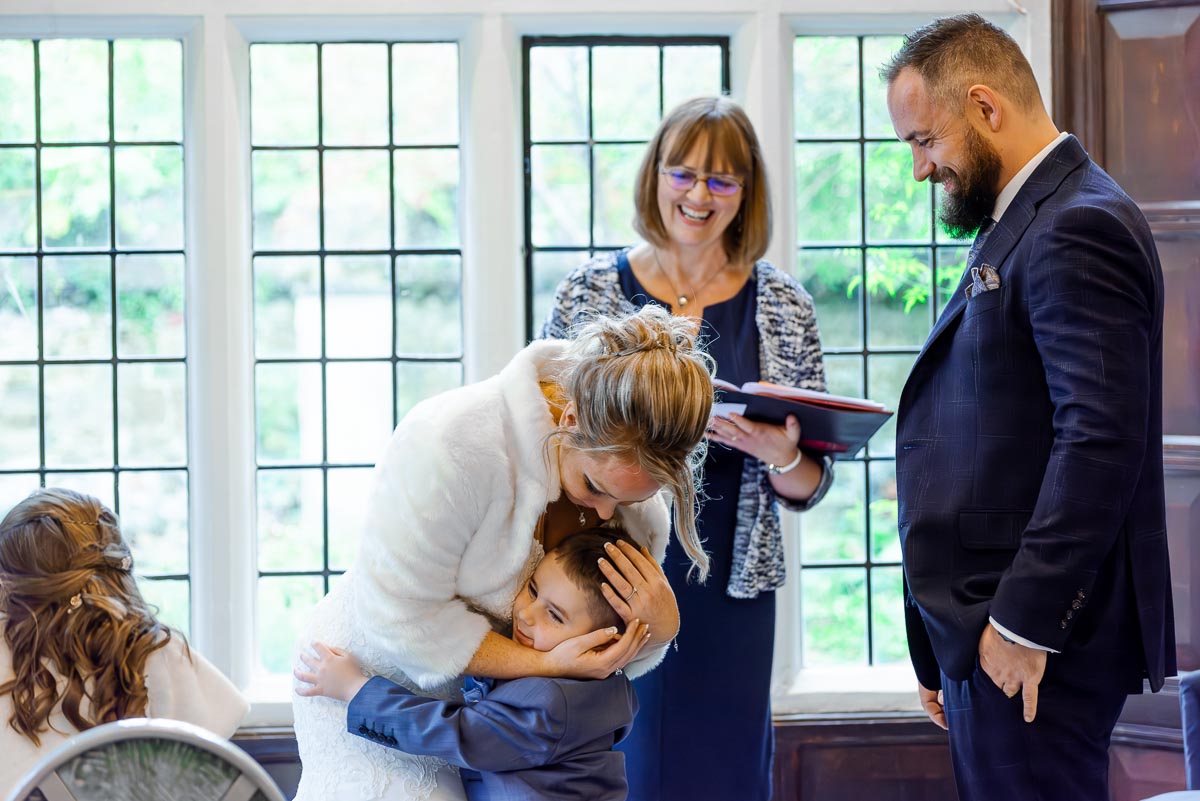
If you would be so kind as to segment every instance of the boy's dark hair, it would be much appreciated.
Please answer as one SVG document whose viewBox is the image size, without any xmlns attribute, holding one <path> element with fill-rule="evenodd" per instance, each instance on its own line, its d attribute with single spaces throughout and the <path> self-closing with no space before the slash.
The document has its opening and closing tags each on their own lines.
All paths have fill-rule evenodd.
<svg viewBox="0 0 1200 801">
<path fill-rule="evenodd" d="M 568 578 L 581 590 L 587 594 L 589 611 L 597 628 L 613 626 L 623 633 L 625 626 L 624 622 L 602 594 L 601 585 L 608 580 L 598 565 L 599 558 L 607 558 L 605 544 L 624 541 L 639 549 L 638 545 L 622 528 L 608 527 L 593 527 L 567 537 L 546 555 L 557 558 Z"/>
</svg>

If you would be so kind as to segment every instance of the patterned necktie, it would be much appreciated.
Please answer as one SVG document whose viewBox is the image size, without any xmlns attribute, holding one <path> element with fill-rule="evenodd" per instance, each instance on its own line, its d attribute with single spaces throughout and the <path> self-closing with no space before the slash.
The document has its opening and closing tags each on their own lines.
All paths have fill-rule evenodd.
<svg viewBox="0 0 1200 801">
<path fill-rule="evenodd" d="M 996 223 L 989 215 L 984 219 L 970 248 L 966 262 L 966 269 L 969 270 L 974 264 L 990 233 L 994 230 Z"/>
</svg>

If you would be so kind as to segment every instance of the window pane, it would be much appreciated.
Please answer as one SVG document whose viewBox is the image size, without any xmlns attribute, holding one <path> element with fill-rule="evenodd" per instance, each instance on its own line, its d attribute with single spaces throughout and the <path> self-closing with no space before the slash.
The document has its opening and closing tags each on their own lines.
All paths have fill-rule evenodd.
<svg viewBox="0 0 1200 801">
<path fill-rule="evenodd" d="M 34 148 L 2 148 L 0 152 L 0 249 L 11 250 L 34 249 L 37 243 L 36 157 Z"/>
<path fill-rule="evenodd" d="M 900 393 L 915 360 L 917 354 L 872 354 L 868 359 L 868 389 L 870 398 L 885 405 L 888 409 L 895 410 L 898 405 Z M 896 419 L 894 415 L 869 441 L 868 448 L 870 456 L 894 456 Z"/>
<path fill-rule="evenodd" d="M 558 284 L 570 271 L 587 261 L 589 257 L 588 251 L 540 251 L 533 254 L 533 292 L 534 296 L 532 320 L 534 329 L 530 333 L 531 337 L 537 335 L 547 317 L 552 306 Z"/>
<path fill-rule="evenodd" d="M 0 360 L 36 360 L 38 353 L 38 342 L 37 263 L 34 257 L 0 257 L 0 329 L 4 334 L 0 339 Z"/>
<path fill-rule="evenodd" d="M 863 38 L 864 100 L 864 114 L 865 136 L 873 138 L 894 139 L 896 135 L 887 108 L 887 90 L 886 83 L 879 75 L 879 68 L 889 61 L 903 44 L 903 37 L 895 36 L 869 36 Z"/>
<path fill-rule="evenodd" d="M 317 571 L 322 569 L 323 559 L 324 505 L 323 473 L 320 469 L 298 470 L 258 470 L 257 501 L 258 568 L 265 571 L 300 570 Z"/>
<path fill-rule="evenodd" d="M 802 584 L 803 653 L 805 666 L 867 664 L 865 570 L 861 568 L 838 568 L 834 569 L 809 569 L 803 573 Z"/>
<path fill-rule="evenodd" d="M 861 214 L 861 169 L 859 144 L 796 144 L 796 185 L 797 239 L 798 243 L 858 243 L 862 237 Z"/>
<path fill-rule="evenodd" d="M 315 45 L 297 44 L 255 44 L 250 47 L 251 65 L 251 99 L 252 143 L 257 146 L 278 145 L 317 145 L 317 49 Z"/>
<path fill-rule="evenodd" d="M 114 43 L 114 114 L 115 136 L 118 141 L 180 141 L 182 137 L 182 46 L 179 41 L 163 40 L 119 40 Z"/>
<path fill-rule="evenodd" d="M 254 259 L 256 353 L 259 358 L 320 357 L 321 349 L 320 263 L 319 257 L 259 257 Z"/>
<path fill-rule="evenodd" d="M 645 149 L 643 144 L 631 145 L 596 145 L 594 149 L 595 172 L 594 195 L 594 220 L 593 233 L 595 245 L 618 246 L 632 244 L 640 239 L 633 229 L 632 221 L 634 214 L 634 190 L 638 171 Z"/>
<path fill-rule="evenodd" d="M 183 245 L 184 222 L 183 175 L 183 148 L 178 146 L 116 147 L 116 202 L 117 246 L 123 248 L 158 249 L 180 249 Z"/>
<path fill-rule="evenodd" d="M 714 96 L 722 94 L 722 51 L 719 46 L 668 46 L 663 48 L 663 109 L 666 114 L 681 102 L 698 96 Z"/>
<path fill-rule="evenodd" d="M 182 470 L 166 471 L 128 471 L 120 473 L 119 482 L 121 505 L 121 529 L 132 550 L 137 575 L 176 575 L 189 573 L 188 531 L 189 527 L 187 473 Z"/>
<path fill-rule="evenodd" d="M 389 188 L 388 159 L 386 150 L 356 150 L 352 151 L 326 151 L 324 158 L 324 246 L 329 249 L 344 250 L 386 249 L 389 245 L 390 235 L 388 210 L 390 202 Z"/>
<path fill-rule="evenodd" d="M 653 136 L 659 119 L 659 47 L 599 46 L 592 50 L 592 99 L 594 114 L 593 135 L 596 140 L 624 140 L 633 139 L 648 140 Z"/>
<path fill-rule="evenodd" d="M 588 49 L 584 47 L 541 46 L 531 48 L 529 52 L 530 73 L 528 77 L 530 110 L 530 136 L 533 141 L 586 141 L 589 137 L 588 86 Z"/>
<path fill-rule="evenodd" d="M 937 248 L 937 279 L 937 309 L 939 313 L 949 300 L 951 295 L 958 287 L 966 268 L 966 260 L 969 248 Z"/>
<path fill-rule="evenodd" d="M 895 462 L 891 460 L 874 460 L 869 464 L 870 484 L 870 519 L 872 546 L 871 551 L 872 562 L 900 562 L 901 556 L 898 529 L 898 508 L 895 472 Z"/>
<path fill-rule="evenodd" d="M 872 248 L 867 251 L 867 267 L 869 344 L 874 347 L 893 347 L 898 346 L 919 347 L 924 341 L 932 323 L 930 296 L 932 281 L 930 250 L 923 248 Z"/>
<path fill-rule="evenodd" d="M 258 585 L 258 634 L 260 662 L 268 672 L 290 674 L 293 650 L 305 623 L 310 619 L 314 608 L 325 593 L 321 577 L 297 576 L 260 578 Z"/>
<path fill-rule="evenodd" d="M 328 145 L 383 145 L 388 143 L 388 47 L 383 44 L 327 44 L 322 47 L 321 58 L 323 144 Z"/>
<path fill-rule="evenodd" d="M 867 175 L 866 190 L 867 216 L 867 239 L 872 242 L 885 242 L 930 240 L 932 233 L 930 189 L 927 182 L 917 183 L 912 176 L 912 158 L 909 146 L 903 143 L 890 142 L 886 143 L 870 143 L 866 145 Z"/>
<path fill-rule="evenodd" d="M 462 346 L 461 257 L 455 256 L 399 256 L 395 261 L 395 273 L 396 353 L 400 355 L 461 355 Z"/>
<path fill-rule="evenodd" d="M 135 552 L 138 574 L 187 576 L 189 569 L 185 300 L 182 42 L 175 40 L 77 40 L 0 45 L 0 101 L 22 107 L 23 75 L 35 76 L 40 93 L 40 195 L 33 193 L 31 150 L 0 148 L 0 249 L 34 247 L 39 220 L 44 250 L 88 250 L 29 258 L 0 257 L 0 359 L 44 360 L 39 366 L 0 365 L 0 468 L 40 471 L 43 485 L 68 487 L 95 496 L 117 513 Z M 187 578 L 154 584 L 168 620 L 187 629 L 189 610 Z M 36 54 L 39 74 L 25 73 L 21 61 Z M 0 133 L 11 128 L 15 113 L 0 123 Z M 156 254 L 130 254 L 129 249 L 162 250 Z M 130 357 L 164 360 L 134 363 Z"/>
<path fill-rule="evenodd" d="M 825 354 L 824 359 L 827 389 L 830 393 L 855 397 L 860 397 L 864 396 L 863 375 L 863 356 L 855 354 L 847 355 Z"/>
<path fill-rule="evenodd" d="M 331 357 L 387 357 L 391 354 L 392 321 L 390 259 L 386 255 L 376 256 L 328 256 L 325 260 L 325 276 L 326 354 Z"/>
<path fill-rule="evenodd" d="M 109 140 L 108 93 L 108 42 L 80 39 L 68 40 L 60 39 L 40 41 L 41 139 L 45 142 L 102 142 Z"/>
<path fill-rule="evenodd" d="M 393 128 L 395 145 L 410 145 L 458 144 L 458 129 L 458 59 L 457 46 L 452 43 L 406 43 L 393 45 L 392 52 Z"/>
<path fill-rule="evenodd" d="M 4 518 L 13 507 L 40 486 L 38 473 L 7 473 L 0 475 L 0 519 Z"/>
<path fill-rule="evenodd" d="M 836 479 L 822 502 L 802 516 L 801 558 L 803 563 L 824 562 L 862 561 L 865 557 L 865 517 L 864 513 L 865 493 L 865 466 L 860 462 L 843 462 L 838 465 Z"/>
<path fill-rule="evenodd" d="M 36 366 L 0 366 L 0 469 L 36 469 L 41 463 L 39 447 L 39 393 L 38 370 Z"/>
<path fill-rule="evenodd" d="M 331 570 L 346 570 L 353 563 L 361 533 L 363 518 L 373 483 L 373 471 L 368 468 L 329 469 L 328 474 L 329 557 Z"/>
<path fill-rule="evenodd" d="M 903 605 L 902 572 L 900 567 L 873 568 L 871 573 L 872 617 L 872 629 L 875 664 L 908 663 L 908 653 Z"/>
<path fill-rule="evenodd" d="M 380 457 L 393 429 L 392 371 L 390 362 L 332 363 L 327 366 L 327 392 L 328 462 L 344 464 L 373 464 Z"/>
<path fill-rule="evenodd" d="M 533 245 L 538 246 L 585 246 L 589 244 L 589 155 L 587 146 L 533 146 L 531 156 Z"/>
<path fill-rule="evenodd" d="M 118 406 L 119 458 L 122 466 L 184 466 L 187 459 L 186 369 L 183 362 L 167 363 L 123 363 L 118 365 Z"/>
<path fill-rule="evenodd" d="M 154 254 L 150 255 L 118 255 L 117 260 L 117 298 L 118 354 L 122 357 L 183 357 L 185 353 L 185 280 L 183 255 Z"/>
<path fill-rule="evenodd" d="M 397 405 L 396 416 L 399 420 L 418 402 L 447 390 L 461 386 L 463 379 L 461 362 L 399 362 L 396 367 L 397 377 Z"/>
<path fill-rule="evenodd" d="M 526 108 L 531 124 L 531 142 L 525 151 L 528 179 L 529 227 L 525 244 L 527 280 L 531 288 L 530 335 L 537 335 L 548 311 L 559 279 L 586 259 L 589 252 L 635 244 L 640 238 L 633 229 L 634 187 L 647 140 L 656 132 L 661 115 L 682 101 L 701 95 L 718 95 L 724 90 L 728 41 L 714 36 L 711 44 L 672 38 L 628 40 L 618 44 L 599 36 L 592 42 L 569 47 L 527 40 L 529 67 L 526 77 Z M 564 254 L 541 252 L 545 248 Z"/>
<path fill-rule="evenodd" d="M 180 632 L 186 637 L 190 637 L 190 582 L 185 579 L 164 580 L 160 579 L 142 579 L 137 582 L 144 599 L 156 610 L 156 618 L 161 622 Z"/>
<path fill-rule="evenodd" d="M 862 280 L 861 250 L 853 249 L 801 250 L 798 257 L 798 278 L 811 295 L 817 310 L 822 345 L 827 348 L 862 348 L 861 288 Z"/>
<path fill-rule="evenodd" d="M 455 247 L 459 244 L 458 214 L 459 154 L 457 149 L 399 150 L 394 152 L 395 248 L 430 248 Z"/>
<path fill-rule="evenodd" d="M 42 149 L 42 213 L 43 241 L 46 248 L 72 248 L 105 249 L 110 246 L 110 149 L 106 147 L 59 147 Z"/>
<path fill-rule="evenodd" d="M 44 321 L 44 345 L 47 358 L 75 359 L 110 358 L 112 354 L 111 329 L 111 259 L 107 256 L 48 257 L 43 259 Z"/>
<path fill-rule="evenodd" d="M 47 365 L 44 369 L 46 465 L 53 468 L 108 467 L 113 465 L 113 369 L 109 364 L 94 365 Z"/>
<path fill-rule="evenodd" d="M 85 494 L 93 496 L 110 509 L 116 511 L 117 507 L 115 486 L 116 482 L 116 474 L 111 471 L 88 471 L 84 472 L 54 473 L 49 471 L 45 475 L 45 486 L 70 489 Z M 135 564 L 135 571 L 139 569 Z"/>
<path fill-rule="evenodd" d="M 323 430 L 322 377 L 320 364 L 258 364 L 256 372 L 256 390 L 258 457 L 261 463 L 317 463 L 323 459 Z"/>
<path fill-rule="evenodd" d="M 0 40 L 0 107 L 6 110 L 0 117 L 0 142 L 33 142 L 35 137 L 34 69 L 33 42 L 26 40 Z"/>
<path fill-rule="evenodd" d="M 254 245 L 257 250 L 275 249 L 296 250 L 315 249 L 319 243 L 319 197 L 318 160 L 316 151 L 257 151 L 252 154 L 253 168 Z"/>
<path fill-rule="evenodd" d="M 859 65 L 858 43 L 856 37 L 819 37 L 801 36 L 794 41 L 794 90 L 795 134 L 797 138 L 857 138 L 859 134 Z"/>
</svg>

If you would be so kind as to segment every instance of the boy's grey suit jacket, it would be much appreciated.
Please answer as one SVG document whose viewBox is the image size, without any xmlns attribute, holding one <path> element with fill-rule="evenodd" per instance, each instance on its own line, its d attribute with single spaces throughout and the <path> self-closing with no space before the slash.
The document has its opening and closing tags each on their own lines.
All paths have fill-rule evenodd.
<svg viewBox="0 0 1200 801">
<path fill-rule="evenodd" d="M 503 681 L 466 679 L 465 702 L 451 702 L 420 696 L 382 677 L 372 678 L 350 702 L 347 713 L 348 732 L 408 753 L 439 757 L 460 768 L 469 801 L 585 801 L 624 801 L 627 795 L 624 755 L 612 749 L 627 734 L 637 710 L 636 696 L 627 676 L 617 674 L 601 681 L 534 677 Z"/>
</svg>

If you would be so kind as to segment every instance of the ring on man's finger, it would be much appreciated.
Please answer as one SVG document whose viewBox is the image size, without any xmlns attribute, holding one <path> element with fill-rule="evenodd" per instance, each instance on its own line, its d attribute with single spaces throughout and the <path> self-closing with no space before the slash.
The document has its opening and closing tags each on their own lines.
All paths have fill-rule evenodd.
<svg viewBox="0 0 1200 801">
<path fill-rule="evenodd" d="M 1018 692 L 1020 688 L 1015 688 L 1011 689 L 1004 689 L 1003 691 L 1005 695 L 1009 698 L 1013 698 Z"/>
</svg>

